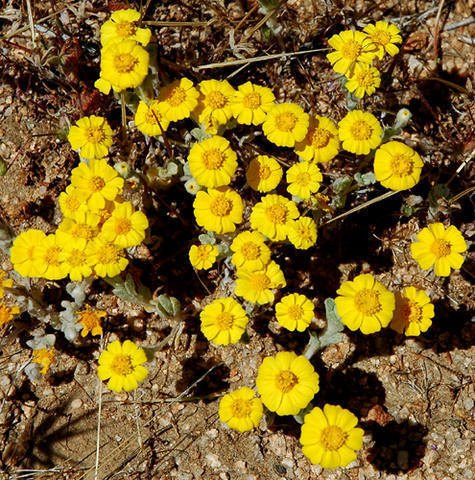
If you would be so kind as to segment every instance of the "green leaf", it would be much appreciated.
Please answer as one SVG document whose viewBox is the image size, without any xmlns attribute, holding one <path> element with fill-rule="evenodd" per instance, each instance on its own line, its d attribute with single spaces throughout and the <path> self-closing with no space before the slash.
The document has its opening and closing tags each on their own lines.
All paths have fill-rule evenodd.
<svg viewBox="0 0 475 480">
<path fill-rule="evenodd" d="M 335 193 L 343 193 L 347 191 L 350 187 L 352 183 L 352 178 L 348 176 L 344 176 L 338 178 L 334 180 L 332 184 L 332 188 Z"/>
<path fill-rule="evenodd" d="M 368 172 L 364 174 L 358 173 L 356 173 L 354 177 L 355 181 L 361 186 L 367 186 L 376 183 L 376 178 L 374 172 Z"/>
<path fill-rule="evenodd" d="M 216 239 L 212 233 L 210 232 L 211 233 L 201 234 L 198 237 L 198 238 L 201 244 L 205 245 L 209 244 L 210 245 L 215 245 L 216 243 Z"/>
</svg>

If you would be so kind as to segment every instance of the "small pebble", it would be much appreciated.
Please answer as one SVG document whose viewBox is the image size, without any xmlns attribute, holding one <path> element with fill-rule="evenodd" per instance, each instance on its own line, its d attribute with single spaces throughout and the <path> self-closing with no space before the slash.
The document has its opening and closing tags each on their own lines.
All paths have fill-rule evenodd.
<svg viewBox="0 0 475 480">
<path fill-rule="evenodd" d="M 75 410 L 81 408 L 83 404 L 83 401 L 81 399 L 77 398 L 78 399 L 74 399 L 71 403 L 71 408 Z"/>
<path fill-rule="evenodd" d="M 216 469 L 220 467 L 221 465 L 218 455 L 209 453 L 211 454 L 207 454 L 205 458 L 207 463 L 211 468 L 215 468 Z"/>
</svg>

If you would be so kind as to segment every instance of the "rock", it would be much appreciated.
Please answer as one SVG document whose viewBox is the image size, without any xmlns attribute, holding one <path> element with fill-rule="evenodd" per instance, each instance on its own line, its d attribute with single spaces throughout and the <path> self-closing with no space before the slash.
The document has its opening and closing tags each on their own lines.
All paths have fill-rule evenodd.
<svg viewBox="0 0 475 480">
<path fill-rule="evenodd" d="M 83 401 L 81 399 L 77 398 L 78 399 L 74 399 L 71 403 L 71 408 L 75 410 L 76 410 L 82 407 L 83 403 Z"/>
<path fill-rule="evenodd" d="M 207 464 L 212 468 L 216 469 L 220 467 L 221 465 L 218 455 L 209 453 L 211 454 L 207 454 L 205 458 Z"/>
</svg>

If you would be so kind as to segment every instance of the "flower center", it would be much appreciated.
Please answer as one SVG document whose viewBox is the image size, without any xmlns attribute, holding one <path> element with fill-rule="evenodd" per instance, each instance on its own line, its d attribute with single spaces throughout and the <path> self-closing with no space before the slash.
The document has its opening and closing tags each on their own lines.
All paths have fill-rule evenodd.
<svg viewBox="0 0 475 480">
<path fill-rule="evenodd" d="M 104 188 L 105 184 L 105 182 L 103 178 L 99 176 L 95 176 L 89 179 L 89 188 L 92 192 L 96 192 L 100 191 Z"/>
<path fill-rule="evenodd" d="M 83 238 L 87 240 L 90 240 L 95 237 L 96 231 L 96 229 L 86 224 L 76 224 L 71 230 L 71 235 L 76 238 Z"/>
<path fill-rule="evenodd" d="M 269 178 L 271 174 L 271 170 L 269 166 L 260 164 L 258 170 L 258 176 L 261 180 L 265 180 Z"/>
<path fill-rule="evenodd" d="M 422 314 L 422 307 L 416 302 L 407 298 L 403 298 L 402 315 L 406 325 L 410 324 L 412 322 L 421 323 L 423 317 Z"/>
<path fill-rule="evenodd" d="M 403 155 L 396 155 L 391 158 L 390 167 L 394 175 L 401 177 L 406 176 L 411 174 L 413 170 L 413 163 L 410 157 Z"/>
<path fill-rule="evenodd" d="M 256 109 L 261 106 L 261 97 L 259 93 L 253 92 L 248 94 L 243 97 L 243 103 L 244 107 L 251 109 Z"/>
<path fill-rule="evenodd" d="M 368 140 L 371 136 L 372 132 L 372 128 L 368 123 L 363 120 L 359 120 L 352 125 L 350 129 L 353 138 L 359 141 L 364 141 Z"/>
<path fill-rule="evenodd" d="M 107 243 L 98 249 L 97 256 L 98 264 L 104 264 L 113 263 L 117 261 L 119 257 L 119 248 L 115 245 L 111 243 Z"/>
<path fill-rule="evenodd" d="M 347 436 L 339 427 L 334 425 L 331 425 L 325 428 L 324 428 L 321 434 L 320 441 L 326 450 L 335 451 L 344 445 L 346 440 Z"/>
<path fill-rule="evenodd" d="M 171 89 L 168 95 L 166 100 L 171 106 L 176 107 L 182 104 L 186 98 L 186 92 L 183 88 L 179 87 L 174 87 L 176 88 Z"/>
<path fill-rule="evenodd" d="M 222 330 L 228 330 L 232 328 L 234 322 L 234 318 L 233 315 L 228 312 L 222 312 L 216 316 L 216 323 L 219 329 Z"/>
<path fill-rule="evenodd" d="M 223 217 L 229 215 L 232 209 L 233 205 L 232 201 L 223 195 L 214 198 L 210 204 L 210 209 L 212 214 L 219 217 Z"/>
<path fill-rule="evenodd" d="M 221 168 L 225 160 L 225 158 L 221 151 L 214 149 L 213 150 L 209 150 L 203 153 L 202 158 L 205 168 L 209 170 L 217 170 Z"/>
<path fill-rule="evenodd" d="M 77 197 L 73 196 L 68 196 L 65 201 L 65 205 L 68 210 L 73 211 L 77 210 L 80 207 L 81 203 Z"/>
<path fill-rule="evenodd" d="M 232 411 L 233 417 L 240 418 L 245 418 L 250 416 L 251 414 L 251 405 L 249 400 L 241 399 L 235 399 L 231 405 L 231 409 Z"/>
<path fill-rule="evenodd" d="M 298 224 L 296 230 L 298 234 L 298 235 L 303 241 L 310 242 L 314 241 L 314 237 L 311 228 L 303 224 Z"/>
<path fill-rule="evenodd" d="M 302 172 L 296 177 L 295 181 L 299 186 L 304 187 L 308 186 L 311 180 L 311 175 L 307 172 Z"/>
<path fill-rule="evenodd" d="M 118 375 L 127 375 L 133 373 L 133 368 L 131 358 L 129 355 L 121 354 L 116 354 L 113 360 L 110 365 L 110 368 Z"/>
<path fill-rule="evenodd" d="M 358 292 L 357 292 L 354 298 L 354 303 L 357 310 L 365 315 L 373 315 L 377 313 L 381 310 L 381 305 L 379 301 L 379 294 L 376 290 L 364 289 Z"/>
<path fill-rule="evenodd" d="M 360 87 L 366 87 L 373 86 L 374 84 L 374 78 L 371 72 L 369 71 L 360 71 L 356 76 L 356 81 Z"/>
<path fill-rule="evenodd" d="M 390 41 L 391 40 L 391 36 L 388 32 L 380 30 L 375 30 L 371 35 L 371 39 L 373 43 L 382 45 L 383 46 L 387 45 Z"/>
<path fill-rule="evenodd" d="M 298 305 L 290 305 L 292 306 L 288 307 L 287 313 L 290 318 L 295 321 L 301 319 L 304 313 L 302 306 Z"/>
<path fill-rule="evenodd" d="M 206 97 L 206 102 L 213 110 L 220 109 L 224 108 L 227 104 L 228 100 L 224 94 L 218 91 L 211 91 Z"/>
<path fill-rule="evenodd" d="M 118 22 L 115 27 L 117 35 L 123 38 L 127 38 L 132 36 L 136 33 L 136 29 L 132 23 L 125 21 L 121 21 L 123 22 Z"/>
<path fill-rule="evenodd" d="M 132 224 L 130 220 L 125 218 L 121 218 L 117 220 L 115 224 L 115 231 L 117 235 L 124 235 L 128 234 L 131 230 L 132 228 Z"/>
<path fill-rule="evenodd" d="M 58 257 L 62 250 L 60 247 L 56 246 L 51 246 L 46 249 L 44 257 L 45 262 L 50 266 L 59 266 L 60 264 Z"/>
<path fill-rule="evenodd" d="M 102 127 L 98 127 L 96 126 L 94 127 L 88 127 L 85 132 L 85 136 L 88 143 L 93 143 L 95 144 L 100 143 L 104 141 L 106 137 L 105 133 Z"/>
<path fill-rule="evenodd" d="M 145 122 L 148 124 L 154 125 L 158 125 L 162 120 L 162 115 L 156 110 L 153 107 L 149 107 L 146 113 L 145 114 Z"/>
<path fill-rule="evenodd" d="M 263 291 L 270 288 L 271 283 L 269 277 L 264 273 L 254 273 L 251 280 L 251 284 L 253 289 L 257 291 Z"/>
<path fill-rule="evenodd" d="M 243 256 L 246 260 L 255 260 L 259 258 L 260 254 L 260 247 L 254 243 L 252 242 L 247 242 L 241 246 L 241 252 Z"/>
<path fill-rule="evenodd" d="M 437 259 L 450 255 L 451 251 L 451 244 L 445 240 L 443 239 L 437 238 L 433 243 L 431 247 L 431 252 L 435 255 Z"/>
<path fill-rule="evenodd" d="M 283 393 L 289 393 L 294 387 L 298 382 L 298 378 L 292 371 L 286 370 L 280 372 L 276 379 L 275 385 L 277 389 Z"/>
<path fill-rule="evenodd" d="M 359 57 L 361 53 L 362 47 L 359 43 L 353 40 L 350 40 L 350 41 L 343 43 L 341 50 L 342 57 L 348 60 L 354 61 Z"/>
<path fill-rule="evenodd" d="M 86 329 L 91 330 L 100 324 L 100 320 L 96 313 L 91 311 L 82 311 L 76 323 L 82 323 L 82 324 Z"/>
<path fill-rule="evenodd" d="M 129 73 L 134 70 L 135 66 L 139 61 L 129 53 L 122 53 L 115 56 L 113 62 L 116 71 L 122 74 Z"/>
<path fill-rule="evenodd" d="M 312 138 L 312 144 L 314 148 L 322 148 L 328 145 L 330 139 L 334 136 L 328 131 L 320 128 L 316 128 L 313 133 Z"/>
<path fill-rule="evenodd" d="M 200 261 L 204 261 L 208 260 L 209 256 L 209 254 L 208 249 L 206 245 L 199 245 L 198 247 L 197 256 L 199 257 Z"/>
<path fill-rule="evenodd" d="M 72 268 L 76 267 L 81 266 L 86 264 L 87 257 L 83 250 L 75 249 L 71 250 L 71 251 L 67 261 Z"/>
<path fill-rule="evenodd" d="M 269 206 L 265 209 L 265 213 L 268 219 L 272 222 L 278 224 L 282 224 L 286 223 L 288 211 L 284 205 L 280 204 L 276 204 Z"/>
<path fill-rule="evenodd" d="M 284 112 L 277 115 L 275 119 L 276 127 L 281 131 L 285 132 L 289 132 L 293 130 L 297 122 L 297 118 L 295 114 L 291 112 Z"/>
</svg>

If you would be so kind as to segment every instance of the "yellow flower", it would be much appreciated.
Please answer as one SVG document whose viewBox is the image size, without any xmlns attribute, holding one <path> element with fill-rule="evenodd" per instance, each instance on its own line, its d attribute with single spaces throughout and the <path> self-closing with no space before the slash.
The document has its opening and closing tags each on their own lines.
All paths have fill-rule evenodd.
<svg viewBox="0 0 475 480">
<path fill-rule="evenodd" d="M 114 168 L 107 164 L 106 160 L 90 160 L 89 165 L 83 162 L 73 169 L 71 175 L 71 184 L 76 187 L 80 195 L 83 195 L 87 203 L 87 207 L 91 210 L 97 210 L 105 208 L 105 200 L 115 200 L 116 196 L 122 192 L 124 181 L 118 174 Z"/>
<path fill-rule="evenodd" d="M 135 116 L 134 121 L 137 128 L 143 134 L 151 136 L 159 136 L 167 130 L 170 122 L 166 115 L 167 107 L 164 102 L 161 102 L 157 100 L 154 100 L 148 105 L 141 100 L 139 104 Z"/>
<path fill-rule="evenodd" d="M 225 123 L 232 118 L 232 114 L 231 101 L 236 92 L 227 80 L 221 81 L 212 79 L 203 81 L 198 84 L 201 95 L 197 111 L 198 117 L 198 122 L 203 124 L 207 127 L 212 125 L 215 127 Z M 211 121 L 211 125 L 207 124 Z"/>
<path fill-rule="evenodd" d="M 90 258 L 96 274 L 101 277 L 113 277 L 117 275 L 126 268 L 129 262 L 124 256 L 124 250 L 119 246 L 113 242 L 107 241 L 99 236 L 89 243 L 86 248 L 86 255 Z"/>
<path fill-rule="evenodd" d="M 50 280 L 58 280 L 66 277 L 68 273 L 68 268 L 64 261 L 65 257 L 64 244 L 65 234 L 61 232 L 57 232 L 54 234 L 43 237 L 33 250 L 33 267 L 37 275 Z"/>
<path fill-rule="evenodd" d="M 287 235 L 287 227 L 290 221 L 298 217 L 299 213 L 295 202 L 280 195 L 270 194 L 261 198 L 261 201 L 256 204 L 252 209 L 250 217 L 251 227 L 269 238 L 273 241 L 285 240 Z"/>
<path fill-rule="evenodd" d="M 205 244 L 199 245 L 192 245 L 189 251 L 189 258 L 190 262 L 195 268 L 199 269 L 203 269 L 208 270 L 214 263 L 219 253 L 218 249 L 215 245 Z"/>
<path fill-rule="evenodd" d="M 268 192 L 274 190 L 280 182 L 283 174 L 283 170 L 279 164 L 274 158 L 264 155 L 260 155 L 250 161 L 246 174 L 246 180 L 253 190 L 261 192 Z"/>
<path fill-rule="evenodd" d="M 354 110 L 349 112 L 339 123 L 339 136 L 344 149 L 352 153 L 365 155 L 369 153 L 371 149 L 375 149 L 381 142 L 382 128 L 376 117 L 370 113 L 359 110 Z"/>
<path fill-rule="evenodd" d="M 329 212 L 333 211 L 331 207 L 329 205 L 330 199 L 328 196 L 321 193 L 317 193 L 313 195 L 312 195 L 308 202 L 308 203 L 312 209 L 316 209 L 321 210 L 324 212 Z"/>
<path fill-rule="evenodd" d="M 302 451 L 312 464 L 318 464 L 325 468 L 332 468 L 344 467 L 356 459 L 356 451 L 362 449 L 364 431 L 360 428 L 355 428 L 358 422 L 357 417 L 349 411 L 338 406 L 326 404 L 322 410 L 316 406 L 304 418 L 304 423 L 301 430 L 300 442 L 303 446 Z"/>
<path fill-rule="evenodd" d="M 278 146 L 294 147 L 295 143 L 303 140 L 307 134 L 309 123 L 309 116 L 299 105 L 292 103 L 284 103 L 274 105 L 267 115 L 262 127 L 264 133 L 269 141 Z"/>
<path fill-rule="evenodd" d="M 193 145 L 188 156 L 188 161 L 191 175 L 196 179 L 198 184 L 207 187 L 213 188 L 228 185 L 237 168 L 237 155 L 231 148 L 228 140 L 220 136 L 216 135 Z"/>
<path fill-rule="evenodd" d="M 178 121 L 189 117 L 191 113 L 198 105 L 199 92 L 188 78 L 183 78 L 173 82 L 160 90 L 159 101 L 163 104 L 164 108 L 165 116 L 170 122 Z"/>
<path fill-rule="evenodd" d="M 11 288 L 13 285 L 13 279 L 5 279 L 4 281 L 4 277 L 6 273 L 4 270 L 0 270 L 0 299 L 3 298 L 4 294 L 4 288 Z"/>
<path fill-rule="evenodd" d="M 340 143 L 337 126 L 331 119 L 317 115 L 314 119 L 310 118 L 310 124 L 308 132 L 304 140 L 296 144 L 295 148 L 295 152 L 303 159 L 310 162 L 327 162 L 334 158 L 339 153 Z"/>
<path fill-rule="evenodd" d="M 282 271 L 277 263 L 270 261 L 267 265 L 259 269 L 248 269 L 245 266 L 237 270 L 237 278 L 234 293 L 239 296 L 250 302 L 261 304 L 272 303 L 274 299 L 273 289 L 282 288 L 286 286 L 286 282 Z"/>
<path fill-rule="evenodd" d="M 328 42 L 331 47 L 337 51 L 325 55 L 332 65 L 335 72 L 346 75 L 349 71 L 351 73 L 358 62 L 369 64 L 372 62 L 375 56 L 374 47 L 371 43 L 367 34 L 359 31 L 346 30 L 338 34 L 333 35 Z"/>
<path fill-rule="evenodd" d="M 18 235 L 13 242 L 10 252 L 10 259 L 13 264 L 15 270 L 23 277 L 35 277 L 39 276 L 34 260 L 34 256 L 37 245 L 46 237 L 45 233 L 36 229 L 30 229 Z"/>
<path fill-rule="evenodd" d="M 0 327 L 10 322 L 14 317 L 14 316 L 19 314 L 20 312 L 20 308 L 16 305 L 12 307 L 7 307 L 4 302 L 0 302 Z"/>
<path fill-rule="evenodd" d="M 108 315 L 105 311 L 97 310 L 91 310 L 90 306 L 86 304 L 86 310 L 81 311 L 77 311 L 76 314 L 79 317 L 76 323 L 82 323 L 83 329 L 81 332 L 81 336 L 84 337 L 90 332 L 92 336 L 99 335 L 103 335 L 103 330 L 101 326 L 101 318 L 102 318 Z"/>
<path fill-rule="evenodd" d="M 99 365 L 97 370 L 100 381 L 109 380 L 107 385 L 110 390 L 120 393 L 123 390 L 127 392 L 138 388 L 138 382 L 142 382 L 149 373 L 146 367 L 142 366 L 147 360 L 144 350 L 128 339 L 122 344 L 118 339 L 109 344 L 101 354 L 98 361 Z"/>
<path fill-rule="evenodd" d="M 338 295 L 335 300 L 337 311 L 341 318 L 342 323 L 353 331 L 360 329 L 363 334 L 369 334 L 377 332 L 388 325 L 392 318 L 395 307 L 395 297 L 393 293 L 388 290 L 370 274 L 360 274 L 352 281 L 348 281 L 344 282 L 337 291 Z"/>
<path fill-rule="evenodd" d="M 279 324 L 290 331 L 296 330 L 302 332 L 310 325 L 314 315 L 314 305 L 305 295 L 294 293 L 283 297 L 275 306 L 276 318 Z"/>
<path fill-rule="evenodd" d="M 140 211 L 136 211 L 130 202 L 119 203 L 115 202 L 115 207 L 107 221 L 102 225 L 101 235 L 105 239 L 113 242 L 122 248 L 126 248 L 138 245 L 145 239 L 146 234 L 145 232 L 149 225 L 147 217 Z"/>
<path fill-rule="evenodd" d="M 393 318 L 390 324 L 390 328 L 401 334 L 403 333 L 407 336 L 417 336 L 428 330 L 432 323 L 431 319 L 434 317 L 434 307 L 428 295 L 422 290 L 417 290 L 415 287 L 411 286 L 404 289 L 402 293 L 396 292 L 396 306 Z"/>
<path fill-rule="evenodd" d="M 229 187 L 221 187 L 217 189 L 209 189 L 208 192 L 200 191 L 197 194 L 193 204 L 195 217 L 198 224 L 207 230 L 215 232 L 219 234 L 234 232 L 237 224 L 242 223 L 243 203 L 240 195 Z"/>
<path fill-rule="evenodd" d="M 263 408 L 261 400 L 255 397 L 255 391 L 247 387 L 242 387 L 233 392 L 223 396 L 219 405 L 219 415 L 221 422 L 225 423 L 231 428 L 243 432 L 248 431 L 258 426 L 263 416 Z"/>
<path fill-rule="evenodd" d="M 244 84 L 239 86 L 234 96 L 231 100 L 231 106 L 233 115 L 239 124 L 254 125 L 258 125 L 264 122 L 266 115 L 274 105 L 275 97 L 269 88 L 253 84 L 249 81 Z"/>
<path fill-rule="evenodd" d="M 107 46 L 111 43 L 127 39 L 132 39 L 145 46 L 150 42 L 151 32 L 149 28 L 138 28 L 135 24 L 140 18 L 140 13 L 133 9 L 123 9 L 113 12 L 109 20 L 108 20 L 102 25 L 100 39 L 103 46 Z"/>
<path fill-rule="evenodd" d="M 380 60 L 383 58 L 385 52 L 392 56 L 396 55 L 400 49 L 393 44 L 397 43 L 401 43 L 403 38 L 399 35 L 400 31 L 396 25 L 383 21 L 379 21 L 375 24 L 368 24 L 363 30 L 368 36 L 370 41 L 376 49 L 376 54 Z"/>
<path fill-rule="evenodd" d="M 50 366 L 53 362 L 55 358 L 55 350 L 53 346 L 49 349 L 44 348 L 33 350 L 33 357 L 32 361 L 44 367 L 39 372 L 44 375 L 48 372 Z"/>
<path fill-rule="evenodd" d="M 312 218 L 306 217 L 299 217 L 298 219 L 290 222 L 287 227 L 287 235 L 290 242 L 298 249 L 307 249 L 315 245 L 317 238 L 317 227 L 315 222 Z"/>
<path fill-rule="evenodd" d="M 88 210 L 83 204 L 83 207 L 77 210 L 72 218 L 68 217 L 63 220 L 58 227 L 58 230 L 69 234 L 73 239 L 82 238 L 88 241 L 92 240 L 99 232 L 98 224 L 99 226 L 100 217 L 96 212 Z"/>
<path fill-rule="evenodd" d="M 85 197 L 84 193 L 81 193 L 77 188 L 72 185 L 68 185 L 65 192 L 61 192 L 59 196 L 59 203 L 60 209 L 65 218 L 66 217 L 73 218 L 78 210 L 84 206 L 83 202 L 84 202 Z"/>
<path fill-rule="evenodd" d="M 305 408 L 319 390 L 319 377 L 312 365 L 303 355 L 298 356 L 293 352 L 280 352 L 274 357 L 265 357 L 258 371 L 256 382 L 258 392 L 261 396 L 263 404 L 271 411 L 275 412 L 279 415 L 297 415 L 301 409 Z"/>
<path fill-rule="evenodd" d="M 97 159 L 102 158 L 108 155 L 108 149 L 112 146 L 113 142 L 112 138 L 113 132 L 105 118 L 93 115 L 79 119 L 70 129 L 67 138 L 73 150 L 80 150 L 80 157 L 87 159 Z"/>
<path fill-rule="evenodd" d="M 86 254 L 87 239 L 81 238 L 73 238 L 71 237 L 69 241 L 63 245 L 64 251 L 64 260 L 69 276 L 72 281 L 81 281 L 85 277 L 91 276 L 93 272 L 92 267 L 94 264 L 94 260 Z"/>
<path fill-rule="evenodd" d="M 207 339 L 217 345 L 223 345 L 234 344 L 238 342 L 242 336 L 246 328 L 249 319 L 241 305 L 231 297 L 225 298 L 218 298 L 204 308 L 200 315 L 201 325 L 201 330 Z"/>
<path fill-rule="evenodd" d="M 412 256 L 419 264 L 423 270 L 427 270 L 434 266 L 434 271 L 437 276 L 450 276 L 451 269 L 459 269 L 464 261 L 464 257 L 460 254 L 467 250 L 467 245 L 460 231 L 454 226 L 449 226 L 446 230 L 442 223 L 434 223 L 423 229 L 417 234 L 417 241 L 411 244 L 411 252 Z"/>
<path fill-rule="evenodd" d="M 306 199 L 310 198 L 311 194 L 317 192 L 320 186 L 320 183 L 323 179 L 321 172 L 317 165 L 306 161 L 302 161 L 295 164 L 286 171 L 286 180 L 288 184 L 287 190 L 289 193 L 302 199 Z"/>
<path fill-rule="evenodd" d="M 271 252 L 265 243 L 265 237 L 258 232 L 254 231 L 244 231 L 235 237 L 230 247 L 233 252 L 234 252 L 231 258 L 232 263 L 238 268 L 244 267 L 248 269 L 259 269 L 267 265 L 270 260 Z"/>
<path fill-rule="evenodd" d="M 380 73 L 378 69 L 367 64 L 356 64 L 353 74 L 348 77 L 348 81 L 345 85 L 347 89 L 360 99 L 364 97 L 364 95 L 372 95 L 380 85 L 381 81 Z"/>
<path fill-rule="evenodd" d="M 140 86 L 148 73 L 149 59 L 149 55 L 147 51 L 133 40 L 127 40 L 117 42 L 113 42 L 102 48 L 101 53 L 101 70 L 100 77 L 94 84 L 101 92 L 107 95 L 112 87 L 117 93 L 129 88 L 134 88 Z"/>
<path fill-rule="evenodd" d="M 385 187 L 397 191 L 408 189 L 416 185 L 419 181 L 423 163 L 418 153 L 408 146 L 398 141 L 391 141 L 384 144 L 376 150 L 374 161 L 374 170 L 376 179 Z"/>
</svg>

